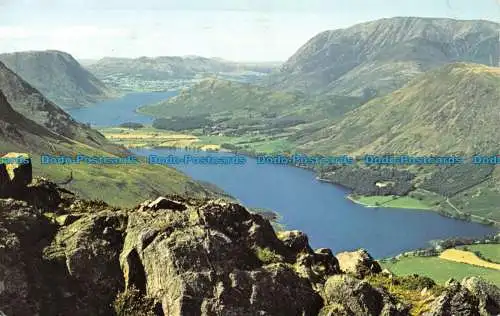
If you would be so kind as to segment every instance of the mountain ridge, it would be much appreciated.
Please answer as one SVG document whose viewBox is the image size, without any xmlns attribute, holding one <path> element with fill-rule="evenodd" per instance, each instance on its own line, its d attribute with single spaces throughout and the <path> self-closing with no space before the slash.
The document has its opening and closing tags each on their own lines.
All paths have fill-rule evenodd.
<svg viewBox="0 0 500 316">
<path fill-rule="evenodd" d="M 75 107 L 87 105 L 113 96 L 116 93 L 106 86 L 92 74 L 81 66 L 77 60 L 68 53 L 56 50 L 51 50 L 39 51 L 33 50 L 19 52 L 0 54 L 0 60 L 6 66 L 44 94 L 52 101 L 62 107 Z"/>
<path fill-rule="evenodd" d="M 496 65 L 500 52 L 498 40 L 499 23 L 481 20 L 461 20 L 438 18 L 394 17 L 361 23 L 347 28 L 325 31 L 318 34 L 305 43 L 301 48 L 284 63 L 280 70 L 272 75 L 271 86 L 277 88 L 299 90 L 313 93 L 318 92 L 342 95 L 346 94 L 360 96 L 368 93 L 383 95 L 401 87 L 416 75 L 446 63 L 461 61 Z"/>
</svg>

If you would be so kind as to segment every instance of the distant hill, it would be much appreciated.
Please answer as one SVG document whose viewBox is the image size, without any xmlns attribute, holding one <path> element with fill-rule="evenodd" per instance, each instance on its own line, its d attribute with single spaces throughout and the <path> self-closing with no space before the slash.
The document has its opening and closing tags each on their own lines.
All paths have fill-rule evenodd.
<svg viewBox="0 0 500 316">
<path fill-rule="evenodd" d="M 476 64 L 454 63 L 439 68 L 419 76 L 404 87 L 386 96 L 374 99 L 360 107 L 346 114 L 342 121 L 316 133 L 304 137 L 302 149 L 311 150 L 328 153 L 378 153 L 443 154 L 462 152 L 466 154 L 485 153 L 496 153 L 500 147 L 500 137 L 498 137 L 498 123 L 500 119 L 500 68 Z"/>
<path fill-rule="evenodd" d="M 437 18 L 395 17 L 355 25 L 348 28 L 322 32 L 311 39 L 298 50 L 270 79 L 270 85 L 277 88 L 296 89 L 309 93 L 326 92 L 341 95 L 370 96 L 383 95 L 399 88 L 421 73 L 448 63 L 463 61 L 488 65 L 497 65 L 500 54 L 498 39 L 500 24 L 486 21 L 467 21 Z"/>
<path fill-rule="evenodd" d="M 6 66 L 25 80 L 31 85 L 40 91 L 50 100 L 63 107 L 73 107 L 87 105 L 112 96 L 113 92 L 103 83 L 88 71 L 83 68 L 72 56 L 66 53 L 58 51 L 28 51 L 5 54 L 0 54 L 0 62 L 3 62 Z"/>
<path fill-rule="evenodd" d="M 88 66 L 89 70 L 100 78 L 112 75 L 139 77 L 145 80 L 189 79 L 194 78 L 197 74 L 210 73 L 246 71 L 263 72 L 269 72 L 278 65 L 274 63 L 237 63 L 216 58 L 206 58 L 198 56 L 188 56 L 184 57 L 176 56 L 164 56 L 162 57 L 118 58 L 106 57 Z"/>
</svg>

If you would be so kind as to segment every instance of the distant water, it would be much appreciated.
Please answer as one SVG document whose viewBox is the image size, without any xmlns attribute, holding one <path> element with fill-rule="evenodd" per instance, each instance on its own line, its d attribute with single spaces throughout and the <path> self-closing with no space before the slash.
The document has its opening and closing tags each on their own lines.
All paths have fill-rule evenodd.
<svg viewBox="0 0 500 316">
<path fill-rule="evenodd" d="M 317 181 L 313 172 L 293 167 L 278 165 L 257 165 L 255 159 L 247 158 L 248 162 L 244 165 L 217 166 L 181 165 L 173 166 L 196 179 L 212 182 L 247 206 L 265 208 L 279 212 L 287 229 L 297 229 L 307 233 L 313 247 L 329 247 L 335 252 L 360 248 L 365 248 L 374 256 L 378 258 L 397 255 L 402 252 L 422 247 L 427 247 L 430 240 L 452 237 L 480 237 L 498 231 L 495 228 L 475 223 L 471 223 L 444 217 L 434 212 L 404 209 L 382 208 L 367 208 L 349 201 L 345 198 L 348 193 L 346 189 L 330 184 Z M 167 156 L 171 154 L 181 156 L 185 154 L 206 155 L 207 153 L 180 150 L 158 149 L 142 149 L 134 151 L 136 154 L 146 156 L 152 154 Z M 210 153 L 210 155 L 227 155 L 227 153 Z"/>
<path fill-rule="evenodd" d="M 364 248 L 377 258 L 393 256 L 405 251 L 428 246 L 428 241 L 453 237 L 479 237 L 499 231 L 492 227 L 443 217 L 434 212 L 403 209 L 381 208 L 366 208 L 350 201 L 345 198 L 348 193 L 346 189 L 316 180 L 313 172 L 289 166 L 265 165 L 257 165 L 254 159 L 249 158 L 246 165 L 214 166 L 178 165 L 177 168 L 196 179 L 211 182 L 238 199 L 246 206 L 264 208 L 278 212 L 282 217 L 282 223 L 289 229 L 297 229 L 307 233 L 313 247 L 329 247 L 335 252 Z M 174 91 L 160 93 L 134 93 L 118 99 L 101 102 L 94 106 L 69 111 L 80 122 L 89 122 L 94 126 L 112 126 L 127 122 L 150 123 L 153 118 L 134 112 L 137 107 L 166 99 L 176 94 Z M 181 156 L 189 152 L 181 150 L 153 149 L 143 149 L 134 151 L 141 156 L 150 154 L 167 155 L 171 154 Z M 210 155 L 221 155 L 215 152 Z"/>
<path fill-rule="evenodd" d="M 149 116 L 134 112 L 139 107 L 155 103 L 169 98 L 176 95 L 178 92 L 147 92 L 145 93 L 134 93 L 128 94 L 121 98 L 103 101 L 89 107 L 78 108 L 67 110 L 77 121 L 84 123 L 90 123 L 92 127 L 116 126 L 126 122 L 133 122 L 145 124 L 151 124 L 154 118 Z"/>
</svg>

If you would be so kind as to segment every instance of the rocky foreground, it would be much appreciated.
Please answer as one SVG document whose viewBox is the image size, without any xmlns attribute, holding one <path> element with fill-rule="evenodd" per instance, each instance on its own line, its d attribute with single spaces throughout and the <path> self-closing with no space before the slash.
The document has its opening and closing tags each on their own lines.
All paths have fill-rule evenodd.
<svg viewBox="0 0 500 316">
<path fill-rule="evenodd" d="M 472 276 L 459 282 L 451 280 L 444 286 L 438 286 L 430 279 L 417 276 L 397 277 L 383 271 L 365 250 L 335 255 L 328 249 L 311 249 L 306 234 L 297 231 L 275 232 L 271 224 L 260 215 L 252 213 L 240 205 L 222 200 L 199 200 L 176 196 L 163 197 L 143 203 L 133 209 L 117 209 L 102 202 L 80 200 L 72 193 L 45 179 L 32 179 L 30 164 L 0 166 L 0 315 L 73 315 L 221 315 L 225 316 L 268 315 L 494 315 L 500 314 L 500 288 Z"/>
</svg>

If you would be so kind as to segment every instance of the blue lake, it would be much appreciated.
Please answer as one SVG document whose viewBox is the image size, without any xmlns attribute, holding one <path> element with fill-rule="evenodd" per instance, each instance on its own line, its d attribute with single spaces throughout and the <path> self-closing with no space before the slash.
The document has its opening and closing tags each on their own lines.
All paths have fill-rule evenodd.
<svg viewBox="0 0 500 316">
<path fill-rule="evenodd" d="M 115 126 L 127 122 L 133 122 L 145 124 L 151 124 L 153 120 L 153 117 L 134 112 L 139 107 L 155 103 L 169 98 L 177 94 L 177 92 L 169 91 L 171 92 L 157 92 L 135 93 L 128 94 L 121 98 L 117 99 L 103 101 L 89 107 L 70 109 L 66 111 L 74 117 L 78 121 L 84 123 L 90 123 L 92 127 Z"/>
<path fill-rule="evenodd" d="M 465 237 L 479 237 L 499 231 L 493 227 L 446 218 L 434 212 L 403 209 L 383 208 L 365 208 L 346 199 L 348 191 L 341 187 L 317 181 L 313 172 L 293 167 L 278 165 L 258 165 L 254 159 L 248 158 L 245 165 L 175 165 L 174 167 L 196 179 L 211 182 L 241 201 L 245 206 L 264 208 L 278 212 L 282 217 L 281 222 L 289 229 L 297 229 L 307 233 L 313 247 L 329 247 L 335 252 L 364 248 L 377 258 L 392 256 L 405 251 L 428 246 L 428 241 L 460 236 Z M 151 117 L 135 113 L 137 107 L 165 99 L 176 94 L 172 92 L 165 93 L 147 93 L 131 94 L 119 99 L 102 102 L 92 107 L 69 111 L 80 122 L 89 122 L 94 126 L 110 126 L 129 121 L 150 124 Z M 171 154 L 181 156 L 185 154 L 208 155 L 204 153 L 179 150 L 157 149 L 134 150 L 136 154 L 146 156 L 152 154 L 167 156 Z M 227 153 L 210 153 L 210 155 L 227 155 Z"/>
</svg>

